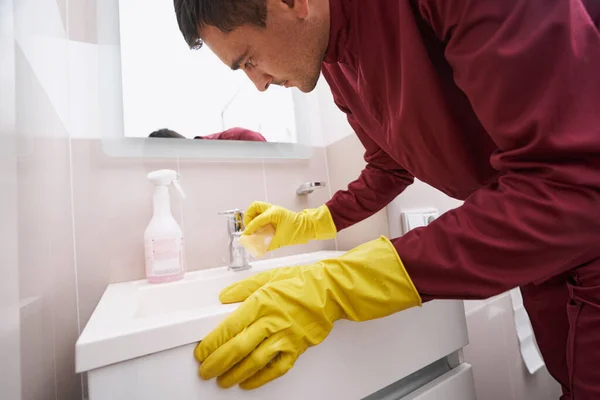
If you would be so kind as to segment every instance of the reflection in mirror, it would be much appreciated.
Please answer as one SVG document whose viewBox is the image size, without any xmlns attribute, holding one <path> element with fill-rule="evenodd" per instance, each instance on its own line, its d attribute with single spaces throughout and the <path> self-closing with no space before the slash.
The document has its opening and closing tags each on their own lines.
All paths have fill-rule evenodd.
<svg viewBox="0 0 600 400">
<path fill-rule="evenodd" d="M 264 136 L 257 132 L 242 128 L 232 128 L 223 132 L 202 136 L 197 136 L 193 139 L 216 140 L 238 140 L 247 141 L 266 142 Z M 183 135 L 170 129 L 160 129 L 153 132 L 148 136 L 151 138 L 187 138 Z"/>
<path fill-rule="evenodd" d="M 171 1 L 119 0 L 119 12 L 124 132 L 125 137 L 161 137 L 218 140 L 256 141 L 278 143 L 298 143 L 292 91 L 284 88 L 274 87 L 261 94 L 242 71 L 233 71 L 221 62 L 207 46 L 198 51 L 191 51 L 180 34 Z"/>
</svg>

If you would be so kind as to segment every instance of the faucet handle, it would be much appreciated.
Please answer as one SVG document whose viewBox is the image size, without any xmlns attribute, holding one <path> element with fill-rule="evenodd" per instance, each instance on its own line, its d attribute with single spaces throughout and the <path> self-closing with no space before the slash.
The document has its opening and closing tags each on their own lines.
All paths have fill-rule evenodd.
<svg viewBox="0 0 600 400">
<path fill-rule="evenodd" d="M 296 193 L 298 196 L 302 196 L 310 194 L 315 190 L 317 189 L 327 187 L 326 182 L 317 181 L 315 182 L 306 182 L 302 184 L 297 188 Z"/>
<path fill-rule="evenodd" d="M 244 213 L 242 210 L 238 209 L 230 209 L 232 210 L 222 211 L 217 214 L 222 215 L 242 215 L 242 217 Z"/>
<path fill-rule="evenodd" d="M 224 211 L 217 213 L 220 215 L 228 215 L 228 223 L 229 233 L 233 235 L 233 234 L 241 232 L 245 229 L 243 220 L 244 218 L 244 212 L 239 209 L 234 209 L 230 210 Z"/>
</svg>

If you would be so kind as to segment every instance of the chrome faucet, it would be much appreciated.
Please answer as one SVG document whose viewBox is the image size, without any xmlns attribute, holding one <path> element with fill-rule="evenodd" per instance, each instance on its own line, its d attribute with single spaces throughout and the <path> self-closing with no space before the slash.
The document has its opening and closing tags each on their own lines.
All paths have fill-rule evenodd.
<svg viewBox="0 0 600 400">
<path fill-rule="evenodd" d="M 244 230 L 244 221 L 243 223 L 244 214 L 242 210 L 234 209 L 228 211 L 220 212 L 221 215 L 227 215 L 227 225 L 230 238 L 229 247 L 229 253 L 228 268 L 234 271 L 242 271 L 251 268 L 249 263 L 250 257 L 248 251 L 238 242 Z"/>
</svg>

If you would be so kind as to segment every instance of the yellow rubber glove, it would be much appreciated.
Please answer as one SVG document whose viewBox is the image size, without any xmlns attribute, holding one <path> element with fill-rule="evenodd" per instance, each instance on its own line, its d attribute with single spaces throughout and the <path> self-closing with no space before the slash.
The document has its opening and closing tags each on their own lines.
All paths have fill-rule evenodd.
<svg viewBox="0 0 600 400">
<path fill-rule="evenodd" d="M 343 319 L 362 321 L 380 318 L 411 307 L 421 305 L 421 299 L 389 239 L 381 238 L 359 246 L 339 258 L 326 260 L 307 266 L 280 268 L 264 272 L 225 288 L 220 295 L 221 303 L 243 302 L 222 324 L 205 337 L 195 349 L 195 357 L 201 364 L 198 374 L 204 379 L 218 378 L 218 383 L 221 387 L 228 388 L 238 384 L 244 389 L 254 389 L 286 373 L 294 364 L 297 358 L 309 347 L 319 344 L 328 336 L 336 320 Z"/>
<path fill-rule="evenodd" d="M 260 229 L 271 224 L 275 229 L 275 233 L 269 246 L 268 251 L 276 250 L 281 247 L 307 243 L 312 240 L 323 240 L 335 238 L 337 231 L 328 207 L 325 205 L 315 209 L 308 209 L 298 213 L 286 209 L 281 207 L 262 202 L 253 202 L 246 211 L 244 217 L 244 226 L 245 224 L 244 236 L 251 235 Z"/>
</svg>

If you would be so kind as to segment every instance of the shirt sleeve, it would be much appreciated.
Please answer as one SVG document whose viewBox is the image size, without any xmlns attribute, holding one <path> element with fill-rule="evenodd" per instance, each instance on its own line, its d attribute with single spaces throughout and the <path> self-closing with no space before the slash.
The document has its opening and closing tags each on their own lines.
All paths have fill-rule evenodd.
<svg viewBox="0 0 600 400">
<path fill-rule="evenodd" d="M 327 204 L 338 232 L 369 217 L 379 211 L 397 197 L 407 187 L 413 183 L 414 178 L 384 151 L 369 137 L 349 110 L 337 95 L 333 92 L 335 104 L 346 114 L 349 123 L 365 148 L 364 158 L 367 164 L 357 179 L 349 184 L 347 190 L 338 191 Z"/>
<path fill-rule="evenodd" d="M 541 1 L 519 0 L 419 0 L 418 11 L 445 46 L 445 56 L 453 70 L 456 83 L 467 95 L 478 117 L 500 150 L 490 158 L 492 165 L 501 172 L 498 181 L 473 193 L 461 207 L 448 212 L 426 227 L 413 230 L 393 242 L 423 300 L 439 298 L 484 298 L 527 283 L 536 283 L 600 257 L 600 34 L 580 0 L 555 0 Z"/>
</svg>

